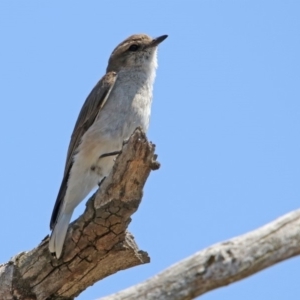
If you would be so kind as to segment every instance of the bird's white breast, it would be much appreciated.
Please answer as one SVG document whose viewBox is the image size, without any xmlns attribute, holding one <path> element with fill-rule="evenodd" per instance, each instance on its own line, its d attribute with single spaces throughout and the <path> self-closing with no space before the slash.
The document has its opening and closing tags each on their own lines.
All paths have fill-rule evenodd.
<svg viewBox="0 0 300 300">
<path fill-rule="evenodd" d="M 95 122 L 90 129 L 90 133 L 94 135 L 95 139 L 102 138 L 115 140 L 121 147 L 123 140 L 128 139 L 135 129 L 136 127 L 140 126 L 144 131 L 148 130 L 151 112 L 152 94 L 153 86 L 155 75 L 155 68 L 147 70 L 120 71 L 118 74 L 118 78 L 106 104 L 100 112 Z"/>
<path fill-rule="evenodd" d="M 99 176 L 107 176 L 113 165 L 114 156 L 101 159 L 98 158 L 103 154 L 121 150 L 122 146 L 124 140 L 128 139 L 135 129 L 139 126 L 146 132 L 148 130 L 150 118 L 153 86 L 155 75 L 155 68 L 150 68 L 146 70 L 119 71 L 117 80 L 111 93 L 106 103 L 99 113 L 94 123 L 84 135 L 79 146 L 77 158 L 81 162 L 82 166 L 88 169 L 95 164 L 102 172 Z"/>
</svg>

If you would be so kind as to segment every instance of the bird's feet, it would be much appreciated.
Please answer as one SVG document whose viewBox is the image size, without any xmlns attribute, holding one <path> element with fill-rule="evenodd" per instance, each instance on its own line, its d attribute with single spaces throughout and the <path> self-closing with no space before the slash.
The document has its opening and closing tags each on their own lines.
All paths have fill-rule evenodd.
<svg viewBox="0 0 300 300">
<path fill-rule="evenodd" d="M 106 178 L 106 175 L 105 178 L 104 176 L 98 184 L 99 189 L 102 183 L 103 183 Z"/>
<path fill-rule="evenodd" d="M 121 150 L 117 151 L 116 151 L 108 153 L 103 154 L 98 158 L 100 159 L 106 157 L 113 156 L 117 155 L 121 153 Z"/>
</svg>

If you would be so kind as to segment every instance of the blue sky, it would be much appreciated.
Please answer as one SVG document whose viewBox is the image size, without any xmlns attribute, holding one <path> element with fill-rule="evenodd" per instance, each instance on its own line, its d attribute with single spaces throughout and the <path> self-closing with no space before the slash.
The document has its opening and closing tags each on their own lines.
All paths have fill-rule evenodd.
<svg viewBox="0 0 300 300">
<path fill-rule="evenodd" d="M 1 183 L 0 219 L 1 263 L 18 253 L 35 247 L 49 232 L 49 221 L 62 176 L 66 152 L 75 120 L 86 97 L 96 82 L 104 73 L 109 55 L 118 43 L 132 33 L 147 33 L 153 36 L 168 34 L 169 38 L 159 47 L 159 65 L 154 91 L 154 98 L 150 129 L 147 136 L 157 145 L 157 154 L 162 165 L 160 170 L 152 173 L 145 188 L 143 201 L 130 226 L 140 248 L 149 252 L 152 263 L 118 273 L 94 285 L 79 296 L 80 300 L 91 300 L 120 290 L 146 279 L 185 257 L 213 244 L 250 231 L 292 210 L 299 208 L 300 182 L 300 37 L 300 1 L 212 1 L 151 1 L 50 1 L 0 1 L 1 46 L 0 51 L 0 109 L 1 113 L 0 124 L 2 136 L 0 179 Z M 233 300 L 300 299 L 299 271 L 300 259 L 294 258 L 237 283 L 201 296 L 203 300 L 229 299 Z M 83 202 L 76 211 L 75 216 L 83 212 Z"/>
</svg>

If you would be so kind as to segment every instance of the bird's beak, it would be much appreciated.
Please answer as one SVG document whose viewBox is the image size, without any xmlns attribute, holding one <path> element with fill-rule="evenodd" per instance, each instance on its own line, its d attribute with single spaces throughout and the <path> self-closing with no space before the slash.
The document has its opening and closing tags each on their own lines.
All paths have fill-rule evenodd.
<svg viewBox="0 0 300 300">
<path fill-rule="evenodd" d="M 167 35 L 163 35 L 161 36 L 156 38 L 151 41 L 148 47 L 155 47 L 157 46 L 162 42 L 169 36 Z"/>
</svg>

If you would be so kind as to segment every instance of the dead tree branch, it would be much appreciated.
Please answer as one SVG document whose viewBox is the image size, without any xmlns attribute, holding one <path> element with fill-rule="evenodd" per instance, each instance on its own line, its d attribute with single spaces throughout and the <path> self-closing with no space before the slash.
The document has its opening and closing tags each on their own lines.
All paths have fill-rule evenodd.
<svg viewBox="0 0 300 300">
<path fill-rule="evenodd" d="M 137 210 L 141 201 L 143 187 L 151 170 L 157 169 L 159 165 L 154 154 L 155 147 L 147 141 L 146 137 L 140 130 L 136 131 L 124 146 L 109 177 L 103 182 L 101 189 L 88 201 L 85 213 L 70 225 L 62 258 L 57 260 L 51 256 L 48 250 L 48 236 L 44 239 L 38 247 L 30 251 L 18 254 L 7 263 L 0 266 L 0 299 L 11 300 L 68 300 L 73 299 L 89 286 L 98 281 L 118 271 L 149 262 L 147 253 L 139 250 L 127 228 L 132 214 Z M 113 295 L 102 298 L 102 300 L 151 299 L 180 300 L 192 299 L 207 292 L 247 277 L 279 262 L 300 254 L 300 209 L 286 215 L 254 231 L 228 241 L 207 248 L 182 261 L 144 282 Z"/>
<path fill-rule="evenodd" d="M 103 183 L 100 190 L 88 200 L 84 214 L 71 224 L 68 231 L 62 258 L 57 260 L 51 256 L 48 250 L 48 236 L 44 239 L 38 247 L 30 251 L 18 254 L 7 263 L 0 266 L 0 299 L 13 300 L 73 299 L 89 286 L 102 279 L 118 271 L 151 261 L 146 252 L 139 251 L 131 234 L 126 230 L 131 220 L 130 216 L 137 210 L 141 201 L 143 188 L 150 171 L 158 168 L 159 164 L 155 161 L 156 157 L 154 153 L 155 146 L 147 141 L 145 134 L 138 129 L 134 133 L 129 140 L 123 147 L 122 152 L 117 159 L 114 167 L 110 175 Z"/>
<path fill-rule="evenodd" d="M 225 242 L 214 245 L 197 253 L 174 265 L 157 275 L 144 282 L 107 297 L 101 298 L 101 300 L 125 300 L 134 299 L 153 300 L 157 299 L 170 300 L 190 300 L 207 292 L 229 284 L 245 278 L 277 263 L 300 254 L 300 210 L 296 210 L 279 218 L 272 222 L 256 230 Z"/>
</svg>

